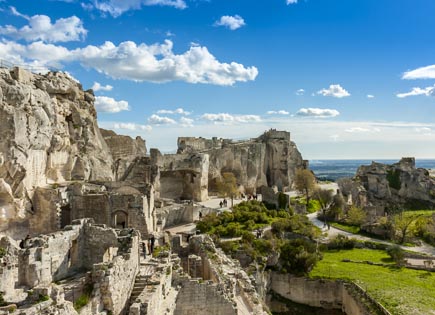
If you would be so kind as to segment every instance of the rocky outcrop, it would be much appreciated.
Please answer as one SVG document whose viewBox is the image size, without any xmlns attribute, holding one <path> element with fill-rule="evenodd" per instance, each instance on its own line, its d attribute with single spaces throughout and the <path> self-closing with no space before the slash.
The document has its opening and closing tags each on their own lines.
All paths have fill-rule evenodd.
<svg viewBox="0 0 435 315">
<path fill-rule="evenodd" d="M 113 158 L 114 163 L 114 167 L 115 179 L 117 180 L 121 179 L 124 175 L 129 166 L 133 161 L 137 157 L 144 157 L 147 151 L 146 146 L 145 140 L 138 136 L 134 139 L 128 136 L 121 135 L 117 135 L 114 131 L 102 129 L 100 129 L 102 135 L 105 141 L 109 148 Z"/>
<path fill-rule="evenodd" d="M 231 172 L 236 176 L 238 184 L 242 186 L 245 191 L 249 193 L 255 192 L 258 187 L 265 186 L 277 186 L 279 190 L 287 190 L 291 188 L 295 174 L 297 169 L 307 167 L 307 163 L 303 159 L 294 142 L 290 141 L 290 133 L 285 131 L 277 131 L 272 129 L 266 132 L 258 138 L 244 141 L 236 141 L 215 138 L 209 139 L 184 137 L 178 138 L 178 153 L 205 153 L 209 155 L 209 189 L 213 190 L 217 179 L 221 178 L 223 172 Z"/>
<path fill-rule="evenodd" d="M 404 207 L 408 209 L 414 209 L 435 208 L 435 178 L 431 177 L 428 170 L 415 167 L 415 158 L 402 158 L 399 162 L 391 165 L 373 162 L 369 165 L 360 166 L 353 181 L 355 186 L 351 189 L 352 199 L 358 206 L 383 206 L 388 209 L 397 206 Z"/>
<path fill-rule="evenodd" d="M 92 91 L 83 91 L 82 86 L 66 74 L 58 72 L 50 72 L 44 75 L 34 74 L 19 68 L 0 70 L 0 232 L 7 227 L 7 221 L 24 219 L 32 209 L 32 200 L 35 188 L 73 180 L 113 180 L 111 155 L 96 123 L 96 112 L 93 104 L 94 98 Z"/>
</svg>

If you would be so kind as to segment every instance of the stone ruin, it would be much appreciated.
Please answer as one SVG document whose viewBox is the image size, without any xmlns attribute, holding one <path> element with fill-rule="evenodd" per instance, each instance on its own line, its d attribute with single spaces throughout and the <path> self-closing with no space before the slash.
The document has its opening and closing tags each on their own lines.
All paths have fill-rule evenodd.
<svg viewBox="0 0 435 315">
<path fill-rule="evenodd" d="M 342 192 L 347 196 L 349 202 L 363 208 L 380 208 L 387 211 L 397 207 L 413 209 L 421 209 L 425 208 L 432 209 L 435 207 L 435 178 L 431 176 L 428 170 L 415 167 L 415 158 L 406 157 L 391 165 L 373 162 L 369 165 L 363 165 L 358 168 L 356 175 L 347 187 L 340 187 Z"/>
<path fill-rule="evenodd" d="M 288 132 L 270 130 L 254 140 L 234 141 L 226 139 L 178 138 L 178 153 L 163 155 L 156 149 L 147 150 L 145 141 L 139 137 L 133 139 L 98 127 L 92 90 L 83 91 L 81 84 L 62 72 L 50 72 L 43 75 L 31 73 L 19 68 L 0 68 L 0 246 L 3 251 L 0 257 L 0 292 L 10 305 L 0 309 L 0 315 L 17 306 L 17 314 L 133 314 L 202 314 L 212 304 L 216 311 L 208 314 L 265 314 L 263 302 L 252 285 L 252 281 L 235 262 L 229 259 L 208 239 L 201 236 L 193 237 L 187 247 L 181 240 L 181 236 L 166 234 L 165 229 L 179 224 L 195 222 L 200 216 L 215 211 L 195 203 L 209 199 L 209 193 L 216 194 L 216 183 L 226 171 L 234 173 L 241 192 L 255 193 L 263 186 L 274 187 L 281 191 L 290 190 L 297 168 L 307 167 Z M 159 244 L 172 244 L 175 254 L 143 260 L 140 243 L 151 235 L 155 235 Z M 87 300 L 78 312 L 77 304 L 82 298 Z M 18 243 L 25 238 L 23 249 Z"/>
</svg>

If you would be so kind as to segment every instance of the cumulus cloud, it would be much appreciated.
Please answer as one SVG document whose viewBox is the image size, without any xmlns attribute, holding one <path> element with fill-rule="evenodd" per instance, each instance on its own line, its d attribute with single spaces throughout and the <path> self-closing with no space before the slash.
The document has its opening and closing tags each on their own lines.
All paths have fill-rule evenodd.
<svg viewBox="0 0 435 315">
<path fill-rule="evenodd" d="M 40 40 L 47 42 L 61 42 L 76 41 L 84 39 L 88 31 L 83 26 L 83 22 L 78 17 L 74 16 L 66 18 L 61 18 L 52 23 L 50 17 L 45 15 L 36 15 L 31 17 L 27 17 L 23 15 L 19 15 L 29 20 L 28 24 L 19 29 L 11 25 L 1 26 L 0 29 L 0 34 L 15 39 L 22 39 L 30 42 Z"/>
<path fill-rule="evenodd" d="M 206 113 L 201 116 L 202 120 L 211 121 L 217 123 L 242 123 L 255 122 L 259 122 L 261 121 L 261 117 L 257 115 L 234 115 L 226 113 L 219 113 L 215 114 L 211 113 Z"/>
<path fill-rule="evenodd" d="M 97 110 L 97 111 L 101 112 L 112 113 L 117 113 L 123 111 L 130 110 L 128 102 L 123 100 L 119 101 L 117 101 L 114 99 L 109 97 L 103 96 L 96 96 L 95 99 L 95 106 Z"/>
<path fill-rule="evenodd" d="M 183 127 L 193 127 L 194 125 L 194 120 L 186 117 L 181 117 L 179 121 L 180 125 Z"/>
<path fill-rule="evenodd" d="M 301 96 L 299 95 L 304 95 L 305 91 L 304 89 L 298 89 L 295 93 L 295 94 Z"/>
<path fill-rule="evenodd" d="M 156 115 L 154 114 L 148 118 L 148 122 L 151 124 L 156 125 L 161 125 L 176 124 L 176 122 L 175 120 L 168 117 Z"/>
<path fill-rule="evenodd" d="M 415 79 L 435 79 L 435 65 L 428 65 L 430 66 L 421 67 L 414 70 L 408 71 L 403 74 L 402 79 L 406 79 L 410 80 Z"/>
<path fill-rule="evenodd" d="M 411 96 L 425 95 L 426 96 L 435 96 L 435 85 L 433 86 L 427 87 L 425 88 L 415 87 L 409 92 L 403 93 L 399 93 L 395 95 L 400 98 L 405 98 Z"/>
<path fill-rule="evenodd" d="M 152 126 L 148 125 L 144 125 L 133 123 L 115 123 L 114 126 L 115 129 L 120 129 L 134 131 L 139 131 L 137 130 L 146 131 L 150 131 L 152 130 Z"/>
<path fill-rule="evenodd" d="M 99 91 L 111 91 L 113 88 L 113 86 L 109 85 L 102 86 L 100 83 L 96 82 L 95 81 L 92 87 L 92 89 L 94 92 Z"/>
<path fill-rule="evenodd" d="M 157 114 L 170 114 L 168 115 L 174 114 L 185 115 L 189 115 L 192 113 L 187 111 L 182 108 L 178 108 L 174 110 L 168 110 L 164 109 L 160 110 L 157 111 Z"/>
<path fill-rule="evenodd" d="M 231 30 L 235 30 L 240 28 L 246 25 L 244 20 L 241 16 L 237 15 L 233 16 L 229 16 L 225 15 L 227 16 L 222 16 L 219 20 L 215 22 L 215 26 L 222 26 L 226 27 Z"/>
<path fill-rule="evenodd" d="M 369 95 L 368 93 L 367 98 L 371 99 L 376 97 L 375 96 L 370 94 Z"/>
<path fill-rule="evenodd" d="M 331 84 L 328 89 L 322 89 L 316 93 L 324 96 L 329 96 L 339 98 L 347 97 L 351 94 L 338 84 Z"/>
<path fill-rule="evenodd" d="M 434 135 L 432 133 L 432 129 L 428 127 L 419 127 L 415 128 L 415 130 L 416 132 L 425 136 L 430 136 Z"/>
<path fill-rule="evenodd" d="M 191 46 L 189 50 L 182 54 L 174 54 L 172 41 L 167 40 L 161 44 L 147 45 L 143 43 L 138 45 L 132 41 L 123 42 L 116 46 L 111 42 L 107 42 L 100 46 L 91 45 L 73 50 L 69 50 L 64 47 L 44 43 L 40 41 L 25 45 L 9 41 L 0 41 L 0 57 L 10 61 L 30 64 L 34 63 L 41 66 L 53 66 L 61 69 L 63 63 L 78 61 L 84 66 L 118 79 L 126 79 L 136 81 L 162 82 L 181 81 L 192 83 L 214 84 L 224 86 L 254 80 L 258 74 L 257 67 L 247 67 L 236 62 L 226 63 L 219 62 L 205 47 Z"/>
<path fill-rule="evenodd" d="M 185 0 L 93 0 L 93 6 L 97 9 L 105 13 L 112 15 L 113 17 L 117 17 L 128 11 L 133 10 L 139 10 L 143 6 L 166 6 L 173 7 L 179 9 L 185 9 L 187 6 Z"/>
<path fill-rule="evenodd" d="M 293 4 L 297 4 L 298 0 L 286 0 L 287 5 Z"/>
<path fill-rule="evenodd" d="M 356 127 L 352 127 L 344 130 L 346 131 L 344 132 L 353 133 L 364 133 L 379 132 L 381 131 L 380 128 L 374 127 L 376 128 L 372 128 Z"/>
<path fill-rule="evenodd" d="M 335 117 L 339 115 L 340 114 L 337 110 L 333 109 L 329 109 L 311 108 L 300 108 L 296 114 L 298 116 L 316 117 L 320 118 Z"/>
<path fill-rule="evenodd" d="M 287 115 L 291 114 L 287 111 L 283 110 L 280 110 L 276 111 L 268 111 L 267 114 L 272 115 Z"/>
</svg>

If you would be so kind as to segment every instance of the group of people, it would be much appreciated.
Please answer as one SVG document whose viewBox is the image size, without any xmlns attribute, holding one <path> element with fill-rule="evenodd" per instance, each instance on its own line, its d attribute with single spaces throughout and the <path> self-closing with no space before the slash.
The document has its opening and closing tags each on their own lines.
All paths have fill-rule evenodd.
<svg viewBox="0 0 435 315">
<path fill-rule="evenodd" d="M 246 196 L 242 193 L 241 196 L 242 200 L 246 199 L 245 198 L 249 201 L 250 200 L 257 200 L 258 198 L 259 197 L 255 194 L 252 195 L 250 194 Z"/>
<path fill-rule="evenodd" d="M 155 236 L 153 235 L 151 235 L 148 240 L 149 241 L 143 241 L 142 244 L 142 249 L 144 257 L 145 259 L 146 257 L 147 253 L 147 249 L 148 251 L 149 256 L 150 254 L 151 256 L 154 250 L 155 244 Z"/>
<path fill-rule="evenodd" d="M 224 205 L 224 207 L 227 207 L 228 203 L 226 199 L 224 198 L 219 204 L 221 209 Z"/>
</svg>

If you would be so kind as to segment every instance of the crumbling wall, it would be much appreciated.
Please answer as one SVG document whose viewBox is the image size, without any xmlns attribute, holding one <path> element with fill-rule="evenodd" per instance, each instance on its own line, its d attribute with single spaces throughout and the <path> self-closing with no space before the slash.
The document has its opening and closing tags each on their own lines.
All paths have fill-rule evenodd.
<svg viewBox="0 0 435 315">
<path fill-rule="evenodd" d="M 95 290 L 94 294 L 99 297 L 100 304 L 99 307 L 100 310 L 106 310 L 114 314 L 120 314 L 127 309 L 129 300 L 139 268 L 139 234 L 133 230 L 131 234 L 119 237 L 117 241 L 121 243 L 117 256 L 112 259 L 108 262 L 94 265 L 92 274 Z"/>
<path fill-rule="evenodd" d="M 204 314 L 217 315 L 238 315 L 237 309 L 233 305 L 231 300 L 229 300 L 222 296 L 218 285 L 207 282 L 200 282 L 197 280 L 189 280 L 183 282 L 178 294 L 176 302 L 176 307 L 173 315 L 200 315 Z"/>
<path fill-rule="evenodd" d="M 178 139 L 178 153 L 205 153 L 209 155 L 209 190 L 216 190 L 216 181 L 221 178 L 222 174 L 226 172 L 231 172 L 236 176 L 238 184 L 242 186 L 246 193 L 254 193 L 258 187 L 275 185 L 282 191 L 291 188 L 296 171 L 296 169 L 308 167 L 306 162 L 302 160 L 301 155 L 296 146 L 290 139 L 290 133 L 285 131 L 269 130 L 259 137 L 254 139 L 243 141 L 234 141 L 226 139 L 220 139 L 214 138 L 210 140 L 199 138 L 188 138 L 184 137 Z"/>
<path fill-rule="evenodd" d="M 175 155 L 164 155 L 161 160 L 159 167 L 160 167 L 160 197 L 165 198 L 203 201 L 208 198 L 208 182 L 209 156 L 206 154 L 193 154 L 189 155 L 183 154 L 177 154 Z"/>
<path fill-rule="evenodd" d="M 145 140 L 138 136 L 134 139 L 128 136 L 118 135 L 113 131 L 99 128 L 103 137 L 109 148 L 113 158 L 114 164 L 115 181 L 122 178 L 132 161 L 137 157 L 144 157 L 146 154 L 146 147 Z"/>
</svg>

